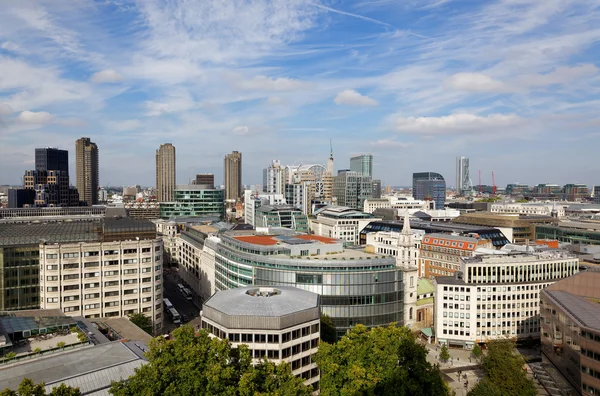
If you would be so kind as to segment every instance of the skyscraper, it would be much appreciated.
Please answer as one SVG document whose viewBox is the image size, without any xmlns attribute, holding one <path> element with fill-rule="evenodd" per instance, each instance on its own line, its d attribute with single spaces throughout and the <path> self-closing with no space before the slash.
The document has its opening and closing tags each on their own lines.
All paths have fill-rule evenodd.
<svg viewBox="0 0 600 396">
<path fill-rule="evenodd" d="M 372 197 L 372 193 L 373 183 L 371 178 L 360 173 L 346 170 L 341 170 L 333 179 L 333 196 L 337 201 L 337 205 L 349 207 L 358 210 L 363 210 L 365 199 Z"/>
<path fill-rule="evenodd" d="M 435 202 L 435 209 L 444 209 L 446 189 L 446 184 L 442 175 L 434 172 L 421 172 L 417 173 L 413 173 L 413 197 L 418 200 L 431 200 Z"/>
<path fill-rule="evenodd" d="M 35 170 L 38 171 L 50 171 L 48 170 L 60 171 L 68 176 L 69 174 L 68 151 L 55 148 L 35 148 Z"/>
<path fill-rule="evenodd" d="M 173 193 L 176 183 L 176 151 L 174 146 L 170 143 L 161 144 L 160 148 L 156 152 L 156 176 L 157 198 L 158 202 L 169 202 L 173 201 Z"/>
<path fill-rule="evenodd" d="M 99 165 L 98 148 L 96 144 L 91 142 L 90 138 L 82 137 L 76 141 L 76 184 L 79 195 L 79 199 L 86 202 L 88 206 L 96 204 L 98 200 L 99 172 Z"/>
<path fill-rule="evenodd" d="M 465 157 L 456 157 L 456 190 L 457 194 L 465 196 L 472 194 L 472 183 L 470 179 L 469 166 L 469 159 Z"/>
<path fill-rule="evenodd" d="M 241 194 L 243 193 L 242 184 L 242 153 L 234 150 L 232 153 L 225 156 L 224 161 L 224 183 L 226 192 L 225 197 L 226 200 L 236 200 L 241 199 Z"/>
<path fill-rule="evenodd" d="M 366 154 L 362 155 L 354 156 L 350 158 L 350 170 L 358 173 L 363 176 L 372 178 L 373 174 L 373 156 L 370 154 Z"/>
</svg>

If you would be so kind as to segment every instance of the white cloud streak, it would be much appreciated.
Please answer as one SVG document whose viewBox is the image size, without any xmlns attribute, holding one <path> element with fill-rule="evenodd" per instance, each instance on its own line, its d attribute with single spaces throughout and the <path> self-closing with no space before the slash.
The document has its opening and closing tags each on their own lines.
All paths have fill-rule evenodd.
<svg viewBox="0 0 600 396">
<path fill-rule="evenodd" d="M 338 105 L 363 106 L 377 106 L 379 103 L 375 100 L 367 96 L 361 94 L 354 90 L 344 90 L 336 95 L 334 99 L 334 103 Z"/>
<path fill-rule="evenodd" d="M 91 82 L 98 83 L 114 83 L 119 82 L 123 80 L 123 76 L 114 70 L 108 69 L 93 74 L 90 79 Z"/>
<path fill-rule="evenodd" d="M 39 124 L 37 125 L 47 124 L 52 122 L 56 119 L 53 115 L 47 112 L 42 112 L 22 111 L 17 118 L 18 121 L 23 124 Z"/>
<path fill-rule="evenodd" d="M 446 116 L 432 117 L 398 117 L 394 119 L 394 127 L 397 132 L 408 133 L 427 136 L 436 135 L 471 134 L 486 134 L 491 131 L 506 128 L 513 127 L 524 124 L 526 120 L 514 114 L 492 114 L 485 116 L 481 116 L 473 114 L 459 113 Z"/>
</svg>

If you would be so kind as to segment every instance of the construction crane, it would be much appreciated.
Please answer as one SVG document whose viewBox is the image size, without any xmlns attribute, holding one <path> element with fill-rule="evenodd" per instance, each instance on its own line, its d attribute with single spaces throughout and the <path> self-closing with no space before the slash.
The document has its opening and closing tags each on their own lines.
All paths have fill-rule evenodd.
<svg viewBox="0 0 600 396">
<path fill-rule="evenodd" d="M 492 175 L 493 191 L 494 196 L 496 193 L 496 186 L 495 182 L 494 171 L 492 171 Z"/>
</svg>

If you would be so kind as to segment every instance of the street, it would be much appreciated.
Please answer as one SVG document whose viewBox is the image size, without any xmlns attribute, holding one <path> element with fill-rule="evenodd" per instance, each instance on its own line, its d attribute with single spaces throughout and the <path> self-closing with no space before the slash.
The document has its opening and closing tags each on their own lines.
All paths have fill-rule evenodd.
<svg viewBox="0 0 600 396">
<path fill-rule="evenodd" d="M 177 290 L 177 283 L 182 283 L 179 277 L 176 273 L 167 272 L 163 272 L 164 285 L 163 294 L 164 298 L 168 298 L 180 315 L 187 315 L 189 322 L 184 324 L 189 324 L 195 327 L 200 324 L 200 319 L 198 316 L 200 309 L 191 301 L 186 300 L 184 296 Z M 165 312 L 165 318 L 163 326 L 163 334 L 169 334 L 179 325 L 173 324 L 169 316 Z"/>
</svg>

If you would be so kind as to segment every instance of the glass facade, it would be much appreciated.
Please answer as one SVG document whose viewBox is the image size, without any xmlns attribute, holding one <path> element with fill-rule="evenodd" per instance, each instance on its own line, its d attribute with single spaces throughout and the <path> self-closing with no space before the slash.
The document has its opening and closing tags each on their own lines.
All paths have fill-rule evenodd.
<svg viewBox="0 0 600 396">
<path fill-rule="evenodd" d="M 433 200 L 435 203 L 436 209 L 444 209 L 446 190 L 446 184 L 443 176 L 438 173 L 432 172 L 422 172 L 420 173 L 413 173 L 413 198 L 419 200 Z"/>
<path fill-rule="evenodd" d="M 222 219 L 224 215 L 224 198 L 225 191 L 216 189 L 189 189 L 191 190 L 175 189 L 173 195 L 173 202 L 160 202 L 160 216 L 167 219 L 171 218 L 205 216 L 217 216 Z"/>
<path fill-rule="evenodd" d="M 358 173 L 363 175 L 361 176 L 372 177 L 373 175 L 373 157 L 371 154 L 355 156 L 350 158 L 350 171 Z"/>
<path fill-rule="evenodd" d="M 363 324 L 369 327 L 387 325 L 392 322 L 402 325 L 404 316 L 403 299 L 404 288 L 402 270 L 396 266 L 394 257 L 371 257 L 361 259 L 305 258 L 292 258 L 286 248 L 282 245 L 266 246 L 248 244 L 223 235 L 219 244 L 207 239 L 206 245 L 215 251 L 215 282 L 216 290 L 222 290 L 253 285 L 260 286 L 291 286 L 320 294 L 322 313 L 330 316 L 335 324 L 338 337 L 342 336 L 348 329 L 357 324 Z"/>
<path fill-rule="evenodd" d="M 559 226 L 547 225 L 535 225 L 535 235 L 536 239 L 555 239 L 559 241 L 574 244 L 583 244 L 600 245 L 600 231 L 596 231 L 583 229 L 569 228 L 563 228 Z"/>
<path fill-rule="evenodd" d="M 5 311 L 25 309 L 34 309 L 39 308 L 39 245 L 34 246 L 16 247 L 10 247 L 0 248 L 0 292 L 0 311 Z"/>
</svg>

